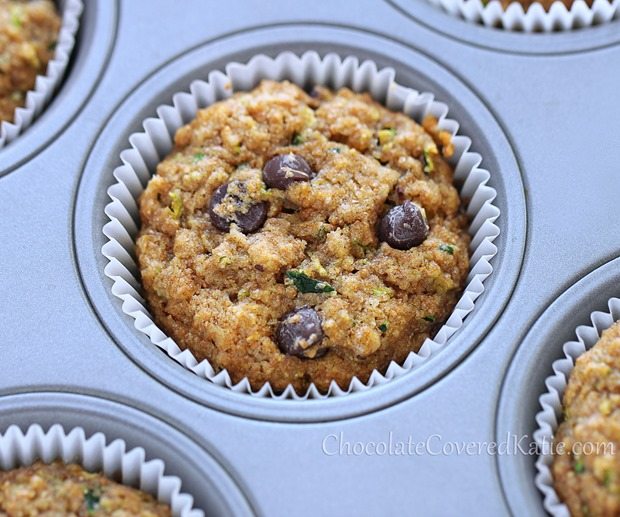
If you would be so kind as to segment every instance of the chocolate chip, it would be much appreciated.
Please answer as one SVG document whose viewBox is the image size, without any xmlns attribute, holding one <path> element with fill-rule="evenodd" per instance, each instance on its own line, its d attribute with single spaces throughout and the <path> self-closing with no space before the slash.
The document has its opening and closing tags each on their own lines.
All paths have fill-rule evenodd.
<svg viewBox="0 0 620 517">
<path fill-rule="evenodd" d="M 240 230 L 244 233 L 251 233 L 259 229 L 264 223 L 267 217 L 268 206 L 266 202 L 251 203 L 245 202 L 237 195 L 228 193 L 229 184 L 224 184 L 217 188 L 212 195 L 209 205 L 209 214 L 212 224 L 219 230 L 225 232 L 229 231 L 230 225 L 233 222 L 237 224 Z M 233 208 L 229 211 L 230 215 L 224 216 L 218 214 L 214 209 L 223 204 Z M 237 185 L 240 192 L 245 192 L 245 186 L 241 183 Z"/>
<path fill-rule="evenodd" d="M 279 349 L 285 354 L 310 359 L 322 357 L 327 351 L 327 347 L 320 347 L 324 334 L 321 326 L 322 322 L 320 315 L 311 307 L 304 306 L 293 310 L 284 315 L 276 331 L 276 339 Z"/>
<path fill-rule="evenodd" d="M 380 223 L 378 231 L 378 236 L 381 241 L 385 242 L 393 248 L 401 250 L 407 250 L 419 245 L 425 240 L 428 235 L 429 228 L 425 217 L 421 209 L 415 204 L 406 200 L 403 204 L 395 206 L 385 214 Z"/>
<path fill-rule="evenodd" d="M 291 153 L 275 156 L 266 163 L 263 170 L 263 180 L 268 188 L 276 188 L 284 190 L 294 182 L 303 181 L 310 181 L 314 175 L 314 173 L 304 158 L 296 154 Z"/>
</svg>

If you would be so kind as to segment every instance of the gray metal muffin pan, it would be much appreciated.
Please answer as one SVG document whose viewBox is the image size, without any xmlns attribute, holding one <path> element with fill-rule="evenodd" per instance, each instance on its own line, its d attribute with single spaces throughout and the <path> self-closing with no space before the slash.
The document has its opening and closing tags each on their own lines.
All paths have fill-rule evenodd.
<svg viewBox="0 0 620 517">
<path fill-rule="evenodd" d="M 145 447 L 148 457 L 161 457 L 208 514 L 308 515 L 325 514 L 350 515 L 541 515 L 543 502 L 533 485 L 534 458 L 482 454 L 356 455 L 354 443 L 409 441 L 482 442 L 501 440 L 504 433 L 531 434 L 539 394 L 563 343 L 590 312 L 618 293 L 618 221 L 620 105 L 616 97 L 620 56 L 620 23 L 562 34 L 536 35 L 510 34 L 468 24 L 417 0 L 362 0 L 355 2 L 200 2 L 88 0 L 72 68 L 51 105 L 24 135 L 0 152 L 0 328 L 0 429 L 29 423 L 77 425 Z M 493 272 L 473 313 L 443 351 L 413 374 L 364 393 L 320 401 L 277 401 L 236 394 L 197 378 L 150 345 L 134 328 L 111 294 L 102 256 L 105 192 L 129 135 L 175 92 L 233 60 L 245 61 L 260 52 L 274 55 L 286 49 L 352 54 L 395 68 L 399 83 L 435 93 L 472 140 L 497 190 L 501 233 Z M 353 451 L 332 454 L 339 436 Z"/>
</svg>

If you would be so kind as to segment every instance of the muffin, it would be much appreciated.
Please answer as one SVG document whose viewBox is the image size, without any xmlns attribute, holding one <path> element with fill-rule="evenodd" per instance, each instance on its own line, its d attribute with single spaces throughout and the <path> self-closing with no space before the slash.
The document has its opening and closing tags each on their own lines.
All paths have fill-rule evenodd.
<svg viewBox="0 0 620 517">
<path fill-rule="evenodd" d="M 620 457 L 617 453 L 620 442 L 620 321 L 602 333 L 600 340 L 588 351 L 579 356 L 569 379 L 563 400 L 564 417 L 555 435 L 552 470 L 556 491 L 573 516 L 586 516 L 590 515 L 611 516 L 620 514 Z"/>
<path fill-rule="evenodd" d="M 503 8 L 506 9 L 515 1 L 521 4 L 526 11 L 530 6 L 534 4 L 541 4 L 546 11 L 548 11 L 556 0 L 499 0 Z M 574 0 L 560 0 L 566 7 L 570 9 L 574 2 Z M 591 7 L 594 0 L 585 0 L 586 4 Z"/>
<path fill-rule="evenodd" d="M 453 179 L 453 171 L 446 159 L 454 153 L 449 134 L 437 130 L 437 121 L 429 116 L 422 126 L 403 114 L 389 111 L 366 94 L 358 94 L 344 88 L 336 92 L 318 86 L 309 94 L 289 82 L 264 81 L 252 91 L 238 93 L 199 112 L 193 121 L 177 130 L 174 149 L 160 164 L 139 200 L 141 224 L 136 247 L 144 294 L 156 322 L 184 349 L 189 349 L 198 360 L 207 359 L 216 371 L 226 369 L 235 383 L 247 378 L 255 391 L 268 382 L 278 392 L 291 385 L 300 393 L 313 384 L 325 392 L 332 380 L 345 388 L 355 376 L 365 383 L 373 370 L 384 371 L 392 360 L 402 362 L 411 351 L 417 351 L 451 313 L 462 291 L 469 267 L 467 222 Z"/>
<path fill-rule="evenodd" d="M 61 515 L 90 516 L 114 515 L 119 516 L 162 517 L 172 515 L 169 506 L 158 502 L 150 495 L 133 488 L 116 483 L 97 473 L 89 473 L 76 464 L 64 464 L 58 461 L 48 465 L 38 462 L 30 466 L 4 472 L 0 471 L 0 515 L 15 516 Z"/>
<path fill-rule="evenodd" d="M 13 121 L 15 109 L 25 105 L 26 93 L 34 88 L 37 75 L 45 73 L 49 61 L 53 58 L 61 21 L 51 0 L 0 0 L 0 121 Z"/>
</svg>

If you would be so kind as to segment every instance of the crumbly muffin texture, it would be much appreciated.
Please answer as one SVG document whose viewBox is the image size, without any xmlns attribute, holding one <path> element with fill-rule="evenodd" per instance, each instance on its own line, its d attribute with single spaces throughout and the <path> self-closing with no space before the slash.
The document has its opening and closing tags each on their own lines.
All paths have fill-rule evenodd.
<svg viewBox="0 0 620 517">
<path fill-rule="evenodd" d="M 7 471 L 0 471 L 0 516 L 13 517 L 30 517 L 41 516 L 54 517 L 69 516 L 84 517 L 88 516 L 141 517 L 169 517 L 171 513 L 169 506 L 158 502 L 150 495 L 133 488 L 116 483 L 97 473 L 88 472 L 78 465 L 55 462 L 48 465 L 38 462 L 31 466 Z"/>
<path fill-rule="evenodd" d="M 563 400 L 564 418 L 557 431 L 554 443 L 555 454 L 552 469 L 556 491 L 573 516 L 620 516 L 620 455 L 618 451 L 620 444 L 620 321 L 604 332 L 596 345 L 578 358 L 569 380 Z"/>
<path fill-rule="evenodd" d="M 0 121 L 13 121 L 15 108 L 24 106 L 27 92 L 34 88 L 37 75 L 45 73 L 48 63 L 53 57 L 61 22 L 52 0 L 0 0 Z"/>
<path fill-rule="evenodd" d="M 216 370 L 226 369 L 235 383 L 247 377 L 255 390 L 268 381 L 276 391 L 291 384 L 301 393 L 313 382 L 323 392 L 333 380 L 345 389 L 354 375 L 366 382 L 373 369 L 384 371 L 391 360 L 402 362 L 411 351 L 415 351 L 450 314 L 461 292 L 469 269 L 467 223 L 453 179 L 453 171 L 443 156 L 454 153 L 449 135 L 437 130 L 437 120 L 425 119 L 426 129 L 402 113 L 390 112 L 366 94 L 357 94 L 345 88 L 335 92 L 317 86 L 310 95 L 289 82 L 263 81 L 254 91 L 238 93 L 199 112 L 193 121 L 176 132 L 174 149 L 160 164 L 139 201 L 142 225 L 136 245 L 145 296 L 156 321 L 184 349 L 189 348 L 199 360 L 208 359 Z M 257 232 L 245 234 L 233 223 L 228 232 L 215 229 L 207 211 L 212 194 L 221 184 L 243 182 L 243 196 L 268 204 L 267 220 Z M 282 353 L 274 339 L 277 326 L 287 312 L 305 306 L 315 308 L 322 320 L 324 355 L 308 359 Z M 410 199 L 424 210 L 430 231 L 422 245 L 402 251 L 377 240 L 377 222 L 392 206 Z M 303 157 L 316 174 L 310 181 L 295 182 L 285 189 L 266 188 L 261 172 L 269 158 L 289 153 Z M 291 271 L 331 288 L 305 293 L 291 277 Z"/>
</svg>

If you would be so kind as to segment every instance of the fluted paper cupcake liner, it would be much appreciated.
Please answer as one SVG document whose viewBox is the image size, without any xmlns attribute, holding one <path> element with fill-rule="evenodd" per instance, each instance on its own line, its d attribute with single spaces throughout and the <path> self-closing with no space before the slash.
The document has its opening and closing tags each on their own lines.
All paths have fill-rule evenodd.
<svg viewBox="0 0 620 517">
<path fill-rule="evenodd" d="M 145 451 L 141 448 L 127 449 L 126 443 L 119 438 L 108 444 L 106 438 L 102 433 L 97 433 L 87 438 L 84 430 L 78 427 L 66 432 L 61 425 L 55 424 L 46 433 L 39 424 L 33 424 L 24 432 L 18 427 L 12 424 L 0 438 L 0 470 L 8 470 L 29 466 L 38 460 L 47 464 L 59 460 L 66 464 L 73 463 L 80 465 L 89 472 L 99 472 L 108 478 L 148 493 L 161 502 L 169 505 L 175 517 L 204 517 L 204 511 L 193 509 L 193 497 L 181 492 L 181 481 L 178 477 L 166 475 L 164 462 L 159 459 L 146 461 Z"/>
<path fill-rule="evenodd" d="M 578 357 L 591 348 L 599 341 L 602 333 L 620 319 L 620 299 L 613 298 L 608 301 L 608 312 L 596 311 L 592 313 L 590 317 L 592 325 L 588 326 L 584 325 L 577 327 L 576 332 L 577 340 L 565 343 L 563 347 L 564 357 L 555 361 L 552 366 L 554 374 L 548 377 L 545 382 L 548 391 L 539 397 L 541 409 L 536 416 L 538 427 L 534 434 L 534 438 L 540 450 L 540 454 L 536 464 L 538 473 L 535 480 L 536 485 L 544 496 L 544 507 L 552 515 L 556 517 L 569 517 L 570 513 L 566 505 L 562 503 L 554 487 L 551 468 L 553 459 L 551 448 L 554 435 L 561 421 L 563 409 L 562 400 L 569 379 Z"/>
<path fill-rule="evenodd" d="M 500 215 L 499 209 L 492 204 L 497 192 L 488 185 L 490 173 L 478 167 L 481 162 L 480 155 L 470 152 L 471 139 L 458 134 L 459 123 L 447 118 L 448 106 L 435 100 L 432 94 L 419 92 L 396 83 L 394 70 L 387 68 L 379 70 L 373 61 L 360 62 L 354 57 L 341 58 L 333 53 L 321 58 L 316 52 L 310 51 L 298 56 L 290 52 L 281 53 L 275 59 L 262 55 L 255 56 L 246 64 L 230 63 L 225 72 L 211 71 L 207 80 L 196 80 L 190 86 L 190 91 L 173 95 L 173 104 L 157 107 L 157 118 L 149 118 L 143 122 L 144 131 L 129 136 L 131 147 L 120 154 L 123 165 L 114 170 L 115 183 L 107 190 L 111 201 L 104 210 L 110 220 L 102 229 L 108 240 L 101 251 L 109 261 L 104 272 L 113 281 L 112 293 L 123 301 L 121 310 L 135 320 L 135 328 L 176 361 L 199 376 L 237 392 L 272 398 L 317 399 L 366 390 L 406 374 L 431 358 L 463 324 L 465 318 L 474 308 L 474 302 L 484 291 L 484 281 L 492 272 L 491 258 L 498 252 L 493 242 L 500 233 L 495 221 Z M 282 393 L 276 393 L 268 382 L 255 392 L 246 378 L 235 384 L 226 370 L 217 372 L 207 360 L 198 362 L 190 350 L 183 350 L 154 323 L 141 294 L 139 269 L 134 259 L 135 241 L 140 220 L 137 200 L 155 171 L 157 164 L 173 149 L 173 138 L 177 129 L 194 118 L 198 110 L 228 97 L 235 91 L 252 90 L 262 79 L 289 80 L 301 86 L 319 84 L 335 89 L 346 86 L 358 92 L 370 92 L 374 98 L 392 110 L 402 111 L 420 122 L 425 115 L 434 115 L 439 121 L 439 128 L 453 134 L 455 179 L 463 199 L 469 199 L 467 213 L 471 221 L 469 231 L 472 238 L 470 249 L 470 268 L 466 287 L 452 314 L 433 339 L 427 339 L 418 353 L 410 353 L 402 365 L 392 361 L 384 374 L 374 370 L 366 384 L 354 377 L 346 389 L 341 388 L 333 381 L 325 394 L 312 384 L 305 393 L 297 393 L 290 384 Z"/>
<path fill-rule="evenodd" d="M 547 12 L 541 3 L 534 3 L 526 10 L 519 2 L 513 1 L 505 10 L 499 0 L 492 0 L 487 3 L 483 0 L 427 0 L 441 7 L 451 14 L 462 18 L 470 22 L 481 24 L 493 28 L 501 28 L 512 31 L 535 32 L 543 32 L 564 31 L 583 28 L 608 22 L 620 16 L 620 0 L 594 0 L 591 7 L 583 0 L 575 0 L 569 8 L 560 1 L 555 1 Z"/>
<path fill-rule="evenodd" d="M 53 58 L 49 61 L 45 75 L 37 75 L 34 89 L 27 92 L 25 106 L 16 108 L 13 121 L 1 121 L 0 126 L 0 149 L 14 140 L 25 130 L 29 127 L 50 101 L 54 93 L 62 80 L 69 63 L 70 57 L 74 47 L 76 35 L 79 27 L 79 20 L 84 7 L 82 0 L 60 0 L 59 9 L 62 14 L 62 21 Z"/>
</svg>

